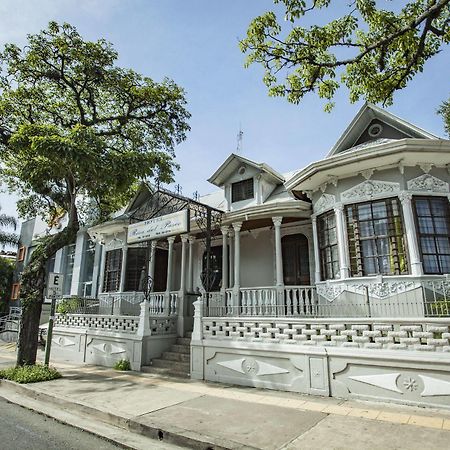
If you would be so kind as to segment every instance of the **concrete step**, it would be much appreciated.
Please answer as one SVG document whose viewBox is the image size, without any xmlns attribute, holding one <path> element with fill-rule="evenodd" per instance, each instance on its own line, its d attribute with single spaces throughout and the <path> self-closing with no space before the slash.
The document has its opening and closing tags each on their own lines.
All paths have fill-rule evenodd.
<svg viewBox="0 0 450 450">
<path fill-rule="evenodd" d="M 184 362 L 189 363 L 190 361 L 190 355 L 184 353 L 172 352 L 164 352 L 161 359 L 176 361 Z"/>
<path fill-rule="evenodd" d="M 190 378 L 190 374 L 187 372 L 181 372 L 173 370 L 168 368 L 164 368 L 151 366 L 142 366 L 141 368 L 141 372 L 142 372 L 164 376 L 182 378 Z"/>
<path fill-rule="evenodd" d="M 152 360 L 152 367 L 166 368 L 176 372 L 184 372 L 188 374 L 189 374 L 190 370 L 190 364 L 186 362 L 182 362 L 169 360 L 159 359 L 161 358 L 157 358 Z"/>
<path fill-rule="evenodd" d="M 190 346 L 191 340 L 191 338 L 190 337 L 186 337 L 184 338 L 178 337 L 175 344 L 180 345 Z"/>
<path fill-rule="evenodd" d="M 173 344 L 170 351 L 173 352 L 186 354 L 190 354 L 190 346 L 186 345 L 183 345 Z"/>
</svg>

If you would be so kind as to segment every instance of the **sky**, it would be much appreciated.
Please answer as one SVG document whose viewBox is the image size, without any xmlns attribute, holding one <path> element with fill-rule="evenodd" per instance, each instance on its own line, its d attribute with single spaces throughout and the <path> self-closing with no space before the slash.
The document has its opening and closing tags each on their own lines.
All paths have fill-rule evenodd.
<svg viewBox="0 0 450 450">
<path fill-rule="evenodd" d="M 192 115 L 187 140 L 176 148 L 176 159 L 182 168 L 174 175 L 184 195 L 191 196 L 196 190 L 201 196 L 218 189 L 206 181 L 237 146 L 237 135 L 241 127 L 243 134 L 241 155 L 259 162 L 265 162 L 281 173 L 293 171 L 325 156 L 357 112 L 364 102 L 350 105 L 346 90 L 341 90 L 335 99 L 336 106 L 331 113 L 323 112 L 324 103 L 314 95 L 309 96 L 299 105 L 289 104 L 285 99 L 268 97 L 266 88 L 262 81 L 262 68 L 255 66 L 244 69 L 245 56 L 239 51 L 238 41 L 244 37 L 248 26 L 253 18 L 274 7 L 270 0 L 5 0 L 0 0 L 0 47 L 7 43 L 25 44 L 27 34 L 36 33 L 45 28 L 49 21 L 67 22 L 75 26 L 85 39 L 92 40 L 103 38 L 113 43 L 119 54 L 118 65 L 131 68 L 158 81 L 168 76 L 186 90 L 188 109 Z M 389 111 L 441 137 L 445 137 L 442 119 L 436 113 L 439 104 L 449 97 L 450 48 L 448 48 L 426 64 L 424 72 L 415 78 L 406 88 L 395 95 L 395 102 Z M 15 215 L 15 197 L 5 193 L 0 195 L 1 212 Z"/>
</svg>

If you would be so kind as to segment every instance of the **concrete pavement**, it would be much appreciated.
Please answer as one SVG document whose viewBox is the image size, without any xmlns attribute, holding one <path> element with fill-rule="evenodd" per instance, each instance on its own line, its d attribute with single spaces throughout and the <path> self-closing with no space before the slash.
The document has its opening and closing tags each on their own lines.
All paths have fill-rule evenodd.
<svg viewBox="0 0 450 450">
<path fill-rule="evenodd" d="M 22 385 L 2 381 L 0 388 L 0 395 L 9 400 L 97 434 L 95 428 L 114 427 L 114 433 L 121 433 L 121 441 L 114 441 L 129 448 L 161 448 L 165 445 L 199 449 L 392 449 L 438 449 L 450 448 L 450 411 L 427 409 L 376 403 L 344 401 L 338 399 L 306 396 L 297 394 L 178 379 L 134 372 L 120 372 L 96 366 L 76 366 L 63 362 L 54 362 L 64 377 L 50 382 Z M 1 348 L 0 353 L 0 365 L 14 361 L 13 349 Z"/>
</svg>

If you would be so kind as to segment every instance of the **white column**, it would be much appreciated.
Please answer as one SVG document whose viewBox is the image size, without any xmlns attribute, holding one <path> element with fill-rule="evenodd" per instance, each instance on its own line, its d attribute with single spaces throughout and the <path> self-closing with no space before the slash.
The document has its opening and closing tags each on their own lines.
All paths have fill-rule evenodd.
<svg viewBox="0 0 450 450">
<path fill-rule="evenodd" d="M 128 246 L 125 242 L 125 244 L 122 249 L 122 261 L 121 274 L 119 292 L 124 292 L 125 284 L 125 280 L 126 270 L 127 258 Z"/>
<path fill-rule="evenodd" d="M 281 231 L 282 217 L 272 217 L 273 222 L 275 230 L 275 254 L 276 276 L 276 286 L 284 286 L 283 271 L 282 246 L 281 241 Z"/>
<path fill-rule="evenodd" d="M 149 265 L 148 271 L 150 278 L 151 276 L 152 284 L 151 291 L 154 291 L 154 282 L 155 268 L 155 264 L 156 250 L 157 242 L 158 241 L 154 240 L 150 242 L 150 259 L 148 263 Z"/>
<path fill-rule="evenodd" d="M 418 276 L 423 275 L 423 268 L 418 243 L 418 238 L 415 225 L 411 201 L 413 196 L 407 192 L 402 192 L 398 195 L 402 205 L 403 217 L 409 257 L 409 261 L 411 268 L 411 274 Z"/>
<path fill-rule="evenodd" d="M 222 237 L 222 290 L 224 291 L 229 287 L 228 272 L 229 268 L 228 263 L 228 239 L 229 227 L 225 226 L 221 227 Z"/>
<path fill-rule="evenodd" d="M 240 286 L 240 231 L 242 226 L 242 222 L 237 222 L 232 224 L 234 231 L 234 288 L 239 290 Z"/>
<path fill-rule="evenodd" d="M 172 276 L 173 254 L 173 245 L 176 237 L 172 236 L 167 238 L 168 244 L 168 260 L 166 288 L 166 292 L 170 292 L 172 285 Z"/>
<path fill-rule="evenodd" d="M 188 266 L 187 288 L 187 291 L 191 293 L 194 291 L 193 284 L 193 253 L 194 249 L 193 248 L 195 240 L 195 236 L 189 236 L 188 240 L 189 242 Z"/>
<path fill-rule="evenodd" d="M 315 270 L 315 282 L 316 284 L 320 282 L 321 280 L 321 263 L 320 258 L 319 245 L 317 225 L 317 218 L 314 214 L 311 217 L 312 222 L 313 244 L 314 248 Z"/>
<path fill-rule="evenodd" d="M 99 270 L 100 270 L 99 276 L 98 293 L 104 292 L 104 277 L 105 273 L 106 255 L 107 251 L 105 245 L 101 245 L 101 255 L 100 266 Z"/>
<path fill-rule="evenodd" d="M 229 239 L 229 246 L 230 250 L 229 259 L 229 287 L 233 287 L 234 285 L 234 231 L 230 228 L 228 237 Z"/>
<path fill-rule="evenodd" d="M 186 267 L 187 245 L 189 236 L 187 235 L 181 235 L 182 248 L 181 251 L 181 266 L 180 287 L 180 291 L 183 295 L 186 291 Z"/>
<path fill-rule="evenodd" d="M 342 279 L 349 277 L 348 254 L 348 245 L 346 241 L 346 233 L 344 227 L 343 204 L 337 204 L 334 208 L 335 215 L 336 221 L 336 228 L 338 248 L 339 257 L 340 277 Z"/>
</svg>

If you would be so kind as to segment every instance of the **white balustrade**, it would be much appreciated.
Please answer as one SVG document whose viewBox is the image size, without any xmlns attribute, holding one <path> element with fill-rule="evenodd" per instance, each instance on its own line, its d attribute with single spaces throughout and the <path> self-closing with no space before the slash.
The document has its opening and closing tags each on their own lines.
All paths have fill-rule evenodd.
<svg viewBox="0 0 450 450">
<path fill-rule="evenodd" d="M 284 290 L 285 292 L 285 307 L 286 309 L 285 314 L 295 316 L 313 316 L 317 313 L 316 309 L 317 302 L 315 288 L 312 286 L 285 286 Z"/>
<path fill-rule="evenodd" d="M 166 295 L 162 292 L 158 292 L 160 293 L 152 293 L 150 294 L 149 305 L 149 309 L 150 315 L 162 315 L 164 312 L 164 295 Z"/>
<path fill-rule="evenodd" d="M 277 291 L 275 287 L 260 287 L 256 288 L 240 288 L 241 300 L 241 313 L 245 315 L 272 315 L 276 313 L 276 299 Z"/>
<path fill-rule="evenodd" d="M 176 292 L 171 292 L 169 295 L 169 308 L 168 315 L 176 315 L 177 313 L 178 293 Z"/>
</svg>

